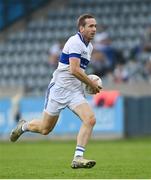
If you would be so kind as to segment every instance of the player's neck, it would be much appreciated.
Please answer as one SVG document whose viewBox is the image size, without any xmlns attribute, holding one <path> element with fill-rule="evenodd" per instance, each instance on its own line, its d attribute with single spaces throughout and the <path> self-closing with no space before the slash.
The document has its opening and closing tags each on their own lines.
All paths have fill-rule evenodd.
<svg viewBox="0 0 151 180">
<path fill-rule="evenodd" d="M 84 35 L 83 38 L 84 40 L 87 44 L 91 41 L 89 40 L 88 40 Z"/>
<path fill-rule="evenodd" d="M 81 40 L 83 41 L 86 46 L 89 44 L 90 40 L 89 40 L 80 32 L 78 32 L 78 36 L 79 35 Z"/>
</svg>

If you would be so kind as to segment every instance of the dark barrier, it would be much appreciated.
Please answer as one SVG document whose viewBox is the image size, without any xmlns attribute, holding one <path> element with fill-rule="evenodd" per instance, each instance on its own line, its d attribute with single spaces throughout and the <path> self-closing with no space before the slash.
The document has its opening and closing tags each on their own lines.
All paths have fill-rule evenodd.
<svg viewBox="0 0 151 180">
<path fill-rule="evenodd" d="M 125 122 L 125 135 L 128 136 L 136 136 L 147 135 L 151 135 L 151 97 L 145 96 L 147 97 L 125 97 L 124 100 L 124 106 L 125 118 L 124 116 Z"/>
</svg>

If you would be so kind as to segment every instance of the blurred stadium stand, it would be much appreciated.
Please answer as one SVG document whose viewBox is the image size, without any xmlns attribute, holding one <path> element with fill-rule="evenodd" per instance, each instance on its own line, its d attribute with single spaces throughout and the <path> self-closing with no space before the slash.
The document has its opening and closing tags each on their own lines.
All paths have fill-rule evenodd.
<svg viewBox="0 0 151 180">
<path fill-rule="evenodd" d="M 0 24 L 0 28 L 1 30 L 4 29 L 9 26 L 16 21 L 23 17 L 27 17 L 25 18 L 28 19 L 31 13 L 35 10 L 36 10 L 48 2 L 47 0 L 43 1 L 44 0 L 21 0 L 23 1 L 17 0 L 0 0 L 0 20 L 1 18 Z"/>
<path fill-rule="evenodd" d="M 110 35 L 113 40 L 113 46 L 122 51 L 127 62 L 130 57 L 130 53 L 133 48 L 141 43 L 141 38 L 147 26 L 151 24 L 151 1 L 149 0 L 98 0 L 69 0 L 65 1 L 55 0 L 30 0 L 20 1 L 10 0 L 4 1 L 0 0 L 0 30 L 1 28 L 0 37 L 0 88 L 4 87 L 9 88 L 14 87 L 18 88 L 20 87 L 24 88 L 26 94 L 38 95 L 44 94 L 46 88 L 52 75 L 53 70 L 48 63 L 48 53 L 49 49 L 53 43 L 60 39 L 67 39 L 72 34 L 76 33 L 76 28 L 75 21 L 80 14 L 85 13 L 91 13 L 95 15 L 99 24 L 106 26 Z M 141 54 L 145 60 L 151 56 L 151 52 Z M 143 82 L 143 87 L 145 86 L 149 94 L 151 93 L 150 86 L 146 86 L 146 82 Z M 114 82 L 104 85 L 107 87 L 114 87 Z M 127 89 L 122 84 L 123 93 L 127 93 Z M 138 87 L 142 87 L 141 81 Z M 6 12 L 6 6 L 10 6 L 9 7 Z"/>
</svg>

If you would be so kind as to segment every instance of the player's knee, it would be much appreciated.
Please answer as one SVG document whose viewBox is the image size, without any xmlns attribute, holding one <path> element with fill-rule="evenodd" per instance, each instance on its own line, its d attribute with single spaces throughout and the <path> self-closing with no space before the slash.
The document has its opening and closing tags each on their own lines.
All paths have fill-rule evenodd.
<svg viewBox="0 0 151 180">
<path fill-rule="evenodd" d="M 44 135 L 48 135 L 50 131 L 49 129 L 42 129 L 41 134 Z"/>
<path fill-rule="evenodd" d="M 94 114 L 93 116 L 91 116 L 87 119 L 86 123 L 88 123 L 86 124 L 92 127 L 95 125 L 96 121 Z"/>
<path fill-rule="evenodd" d="M 91 126 L 94 126 L 96 123 L 96 119 L 94 118 L 92 119 L 91 119 L 89 123 L 90 123 Z"/>
</svg>

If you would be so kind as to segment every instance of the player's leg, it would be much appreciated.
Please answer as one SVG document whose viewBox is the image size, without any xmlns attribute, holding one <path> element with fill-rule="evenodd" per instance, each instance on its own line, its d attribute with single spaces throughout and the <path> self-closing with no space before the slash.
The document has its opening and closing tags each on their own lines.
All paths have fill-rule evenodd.
<svg viewBox="0 0 151 180">
<path fill-rule="evenodd" d="M 92 131 L 96 121 L 95 118 L 94 114 L 91 108 L 88 103 L 84 103 L 75 107 L 73 110 L 80 118 L 82 120 L 82 124 L 79 132 L 77 138 L 77 144 L 75 152 L 74 158 L 71 165 L 72 168 L 90 168 L 92 167 L 97 163 L 93 160 L 88 160 L 83 158 L 83 154 L 85 150 L 85 147 L 89 140 L 92 133 Z"/>
<path fill-rule="evenodd" d="M 48 134 L 54 127 L 58 119 L 61 108 L 64 108 L 64 105 L 63 107 L 56 101 L 51 98 L 51 96 L 54 96 L 55 90 L 54 86 L 55 88 L 54 83 L 50 83 L 47 90 L 45 98 L 45 102 L 44 111 L 42 119 L 38 120 L 39 119 L 34 119 L 28 122 L 27 122 L 24 120 L 19 121 L 19 122 L 16 128 L 12 130 L 12 132 L 10 136 L 10 140 L 14 142 L 15 141 L 20 137 L 20 135 L 27 131 L 29 131 L 43 134 L 44 135 Z"/>
<path fill-rule="evenodd" d="M 75 108 L 74 111 L 80 118 L 82 120 L 82 124 L 79 132 L 77 138 L 77 145 L 84 147 L 85 147 L 88 142 L 89 139 L 92 133 L 92 131 L 96 121 L 95 116 L 92 110 L 92 109 L 88 103 L 84 103 L 80 105 Z"/>
<path fill-rule="evenodd" d="M 24 124 L 22 129 L 26 131 L 27 130 L 27 131 L 36 132 L 41 134 L 46 135 L 50 132 L 51 132 L 55 125 L 58 119 L 58 114 L 57 116 L 53 116 L 49 114 L 46 112 L 43 113 L 43 118 L 40 120 L 34 119 L 26 124 Z M 26 127 L 27 124 L 27 128 Z M 25 126 L 25 130 L 24 128 Z"/>
<path fill-rule="evenodd" d="M 28 131 L 38 133 L 42 133 L 40 134 L 46 135 L 53 129 L 58 119 L 58 115 L 53 115 L 53 116 L 49 114 L 46 112 L 44 112 L 43 115 L 42 119 L 34 119 L 28 122 L 24 120 L 20 120 L 18 124 L 15 129 L 13 129 L 10 136 L 10 140 L 13 142 L 15 142 L 24 132 Z"/>
</svg>

